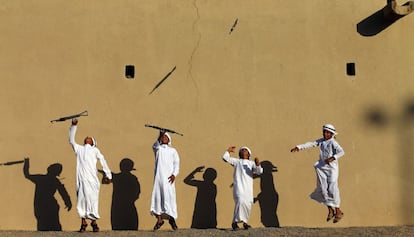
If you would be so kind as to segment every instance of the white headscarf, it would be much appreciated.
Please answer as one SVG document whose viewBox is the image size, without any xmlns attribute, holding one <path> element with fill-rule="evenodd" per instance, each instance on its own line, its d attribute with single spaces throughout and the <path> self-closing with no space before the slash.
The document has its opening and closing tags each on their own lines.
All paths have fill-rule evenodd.
<svg viewBox="0 0 414 237">
<path fill-rule="evenodd" d="M 165 134 L 168 138 L 169 140 L 168 145 L 171 146 L 171 136 L 166 132 Z"/>
<path fill-rule="evenodd" d="M 90 143 L 89 145 L 93 147 L 96 147 L 97 143 L 95 139 L 93 139 L 95 138 L 91 136 L 87 136 L 84 141 L 84 145 L 88 144 L 86 143 L 86 138 L 91 138 L 93 144 L 91 145 Z"/>
<path fill-rule="evenodd" d="M 91 137 L 92 141 L 93 141 L 93 145 L 91 146 L 96 147 L 97 145 L 97 143 L 95 139 L 93 138 L 95 137 Z"/>
</svg>

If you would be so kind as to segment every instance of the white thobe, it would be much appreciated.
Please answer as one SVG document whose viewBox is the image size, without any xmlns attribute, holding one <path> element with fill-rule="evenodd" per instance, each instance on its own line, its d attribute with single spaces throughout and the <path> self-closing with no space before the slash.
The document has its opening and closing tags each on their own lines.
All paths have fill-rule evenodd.
<svg viewBox="0 0 414 237">
<path fill-rule="evenodd" d="M 71 125 L 69 133 L 69 141 L 77 157 L 76 180 L 77 204 L 77 210 L 80 217 L 95 220 L 100 218 L 98 210 L 100 183 L 99 179 L 97 175 L 98 171 L 96 166 L 98 159 L 100 162 L 103 170 L 108 178 L 112 180 L 112 174 L 103 156 L 98 148 L 88 144 L 80 145 L 75 142 L 75 137 L 77 126 Z"/>
<path fill-rule="evenodd" d="M 233 219 L 233 223 L 242 222 L 247 223 L 250 216 L 251 209 L 253 202 L 253 174 L 259 175 L 263 173 L 263 169 L 260 165 L 256 166 L 255 162 L 245 159 L 234 158 L 230 157 L 229 151 L 228 153 L 227 151 L 223 154 L 222 159 L 230 164 L 234 167 L 233 180 L 233 197 L 235 204 Z"/>
<path fill-rule="evenodd" d="M 175 183 L 170 183 L 168 179 L 171 175 L 177 176 L 179 172 L 179 167 L 180 159 L 178 153 L 176 149 L 166 144 L 160 144 L 157 140 L 153 146 L 155 158 L 154 181 L 152 194 L 150 211 L 152 215 L 158 215 L 167 214 L 175 219 L 178 217 L 177 211 Z M 164 215 L 163 218 L 167 218 Z"/>
<path fill-rule="evenodd" d="M 304 144 L 299 145 L 295 146 L 301 150 L 319 146 L 320 150 L 320 154 L 319 159 L 314 165 L 317 177 L 317 186 L 313 193 L 309 196 L 316 201 L 323 204 L 327 206 L 336 207 L 340 207 L 340 195 L 338 186 L 339 166 L 338 159 L 344 155 L 344 151 L 342 148 L 334 138 L 326 140 L 322 138 L 312 142 L 308 142 Z M 324 160 L 333 156 L 336 159 L 328 164 Z"/>
</svg>

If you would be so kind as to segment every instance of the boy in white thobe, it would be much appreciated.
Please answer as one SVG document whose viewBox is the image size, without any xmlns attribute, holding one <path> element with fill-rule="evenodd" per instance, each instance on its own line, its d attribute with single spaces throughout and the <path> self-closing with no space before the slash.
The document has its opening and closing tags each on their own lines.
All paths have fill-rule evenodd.
<svg viewBox="0 0 414 237">
<path fill-rule="evenodd" d="M 155 157 L 154 182 L 151 203 L 150 213 L 156 217 L 157 221 L 153 229 L 156 230 L 160 228 L 164 223 L 163 219 L 169 219 L 169 222 L 173 230 L 177 230 L 177 226 L 175 220 L 177 217 L 176 193 L 174 181 L 179 172 L 179 167 L 180 159 L 178 153 L 175 148 L 171 147 L 171 138 L 169 134 L 161 130 L 157 140 L 153 145 L 153 149 Z"/>
<path fill-rule="evenodd" d="M 333 222 L 337 223 L 344 215 L 340 208 L 340 197 L 338 185 L 339 166 L 338 159 L 344 155 L 344 151 L 335 139 L 334 137 L 337 133 L 333 125 L 327 124 L 322 127 L 323 133 L 323 137 L 315 141 L 299 145 L 291 149 L 291 152 L 299 152 L 297 151 L 319 146 L 320 152 L 319 160 L 314 165 L 317 177 L 317 186 L 313 193 L 309 196 L 314 200 L 327 206 L 328 208 L 327 222 L 334 218 Z"/>
<path fill-rule="evenodd" d="M 259 175 L 263 173 L 263 169 L 260 165 L 259 159 L 256 157 L 254 162 L 249 160 L 251 154 L 251 150 L 247 147 L 241 147 L 239 151 L 239 158 L 234 158 L 230 157 L 230 153 L 235 151 L 235 146 L 233 146 L 228 148 L 226 152 L 223 154 L 222 159 L 234 167 L 233 180 L 233 196 L 235 204 L 232 226 L 232 230 L 238 230 L 239 228 L 237 224 L 238 223 L 242 222 L 245 230 L 251 227 L 247 223 L 250 216 L 251 209 L 253 202 L 253 174 Z"/>
<path fill-rule="evenodd" d="M 112 174 L 103 156 L 100 151 L 96 146 L 96 141 L 91 137 L 86 137 L 84 141 L 84 145 L 80 145 L 75 142 L 75 138 L 78 120 L 73 118 L 69 133 L 69 141 L 77 157 L 76 179 L 77 209 L 78 213 L 81 218 L 81 225 L 80 232 L 84 232 L 87 226 L 86 219 L 90 219 L 92 228 L 94 232 L 98 232 L 99 228 L 96 222 L 100 217 L 98 213 L 98 205 L 99 199 L 100 181 L 97 175 L 98 171 L 96 165 L 97 161 L 99 160 L 102 166 L 103 170 L 107 177 L 106 182 L 110 183 L 112 178 Z"/>
</svg>

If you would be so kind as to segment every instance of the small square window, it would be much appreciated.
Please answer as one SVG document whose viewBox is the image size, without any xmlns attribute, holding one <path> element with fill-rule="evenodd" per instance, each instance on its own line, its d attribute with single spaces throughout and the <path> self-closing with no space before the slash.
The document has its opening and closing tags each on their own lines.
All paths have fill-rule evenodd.
<svg viewBox="0 0 414 237">
<path fill-rule="evenodd" d="M 133 79 L 134 77 L 135 72 L 135 68 L 134 65 L 126 65 L 125 68 L 125 77 L 129 79 Z"/>
</svg>

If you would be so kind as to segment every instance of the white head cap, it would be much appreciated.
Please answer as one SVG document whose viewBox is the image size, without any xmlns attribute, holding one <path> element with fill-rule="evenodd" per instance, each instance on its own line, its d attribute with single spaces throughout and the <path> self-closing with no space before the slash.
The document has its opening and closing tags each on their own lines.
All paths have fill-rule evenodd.
<svg viewBox="0 0 414 237">
<path fill-rule="evenodd" d="M 168 145 L 171 145 L 171 137 L 166 131 L 165 134 L 167 136 L 169 140 Z"/>
<path fill-rule="evenodd" d="M 339 134 L 337 133 L 335 127 L 331 124 L 327 124 L 323 125 L 323 131 L 325 131 L 325 130 L 330 132 L 334 135 L 335 135 Z"/>
<path fill-rule="evenodd" d="M 246 149 L 247 150 L 249 154 L 249 159 L 252 153 L 251 151 L 248 147 L 244 146 L 241 146 L 243 147 L 240 147 L 239 151 L 239 155 L 240 153 L 243 149 Z"/>
</svg>

